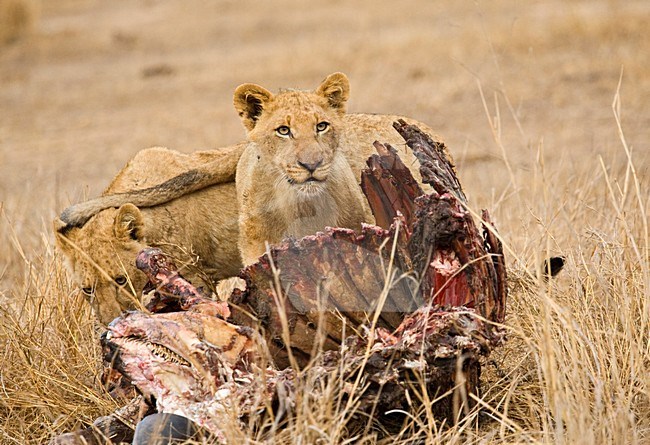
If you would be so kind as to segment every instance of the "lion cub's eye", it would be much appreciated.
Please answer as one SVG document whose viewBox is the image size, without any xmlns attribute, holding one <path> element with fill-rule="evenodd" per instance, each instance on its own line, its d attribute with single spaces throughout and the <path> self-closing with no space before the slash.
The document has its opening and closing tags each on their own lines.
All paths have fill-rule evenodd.
<svg viewBox="0 0 650 445">
<path fill-rule="evenodd" d="M 277 128 L 276 131 L 277 134 L 282 137 L 288 137 L 291 133 L 291 131 L 289 127 L 284 125 Z"/>
<path fill-rule="evenodd" d="M 118 276 L 114 278 L 117 285 L 121 286 L 125 284 L 126 284 L 127 280 L 128 279 L 124 276 Z"/>
<path fill-rule="evenodd" d="M 92 296 L 94 291 L 93 287 L 82 287 L 82 291 L 85 296 L 90 297 Z"/>
<path fill-rule="evenodd" d="M 316 128 L 317 132 L 321 133 L 326 131 L 329 127 L 331 125 L 327 122 L 322 121 L 324 122 L 319 122 L 316 126 Z"/>
</svg>

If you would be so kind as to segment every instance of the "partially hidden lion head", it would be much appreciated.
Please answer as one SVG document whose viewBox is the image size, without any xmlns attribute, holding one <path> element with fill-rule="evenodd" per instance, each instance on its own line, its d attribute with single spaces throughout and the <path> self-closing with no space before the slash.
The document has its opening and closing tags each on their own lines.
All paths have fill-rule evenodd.
<svg viewBox="0 0 650 445">
<path fill-rule="evenodd" d="M 117 209 L 112 208 L 101 211 L 90 219 L 83 227 L 66 228 L 64 223 L 57 219 L 53 222 L 57 247 L 64 255 L 74 281 L 78 284 L 100 322 L 106 324 L 110 322 L 124 310 L 138 308 L 141 302 L 137 296 L 147 282 L 145 275 L 135 267 L 135 259 L 138 252 L 146 246 L 143 237 L 143 219 L 140 210 L 132 204 L 126 204 Z"/>
<path fill-rule="evenodd" d="M 337 154 L 340 133 L 343 125 L 342 120 L 349 95 L 349 80 L 343 73 L 334 73 L 327 77 L 315 91 L 282 90 L 275 95 L 259 85 L 251 84 L 243 84 L 236 89 L 234 95 L 234 104 L 248 132 L 248 139 L 259 147 L 260 161 L 277 168 L 279 181 L 285 181 L 298 191 L 307 194 L 318 193 L 327 179 Z"/>
</svg>

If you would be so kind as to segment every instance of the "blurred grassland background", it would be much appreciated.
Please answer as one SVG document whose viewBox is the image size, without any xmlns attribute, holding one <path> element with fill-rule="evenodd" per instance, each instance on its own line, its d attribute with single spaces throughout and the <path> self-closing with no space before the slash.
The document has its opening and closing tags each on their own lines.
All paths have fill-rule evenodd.
<svg viewBox="0 0 650 445">
<path fill-rule="evenodd" d="M 474 209 L 489 208 L 506 243 L 512 288 L 509 304 L 510 343 L 485 366 L 480 425 L 475 411 L 455 428 L 439 430 L 426 421 L 399 439 L 451 443 L 650 443 L 650 237 L 648 227 L 650 184 L 650 4 L 646 1 L 447 2 L 439 1 L 335 0 L 323 2 L 196 1 L 0 0 L 0 352 L 0 444 L 38 443 L 115 408 L 99 385 L 97 339 L 90 313 L 52 249 L 51 221 L 65 206 L 100 193 L 114 175 L 138 150 L 157 144 L 185 152 L 231 144 L 244 139 L 244 131 L 232 106 L 232 92 L 240 83 L 253 82 L 272 90 L 282 87 L 313 88 L 330 72 L 345 71 L 352 85 L 349 111 L 400 114 L 426 122 L 443 137 L 457 161 L 459 176 Z M 302 413 L 291 440 L 339 442 L 345 439 L 336 418 Z M 531 276 L 546 253 L 567 257 L 566 271 L 551 284 L 534 283 Z M 315 411 L 327 405 L 326 398 L 310 407 Z"/>
</svg>

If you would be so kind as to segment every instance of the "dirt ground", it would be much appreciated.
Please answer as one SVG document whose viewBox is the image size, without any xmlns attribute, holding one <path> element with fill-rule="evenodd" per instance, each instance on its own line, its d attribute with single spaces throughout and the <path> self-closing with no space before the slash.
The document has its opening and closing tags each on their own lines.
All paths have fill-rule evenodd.
<svg viewBox="0 0 650 445">
<path fill-rule="evenodd" d="M 646 1 L 523 2 L 353 1 L 304 2 L 172 1 L 123 1 L 60 0 L 43 3 L 31 37 L 0 48 L 0 199 L 13 222 L 36 218 L 46 225 L 66 205 L 99 193 L 123 164 L 141 148 L 157 145 L 188 151 L 230 144 L 244 138 L 244 131 L 232 106 L 232 91 L 240 83 L 255 82 L 273 90 L 282 87 L 312 88 L 330 72 L 345 71 L 352 83 L 350 111 L 405 114 L 428 123 L 443 136 L 457 159 L 464 184 L 479 206 L 502 192 L 507 184 L 502 151 L 494 142 L 479 91 L 481 86 L 492 117 L 500 111 L 502 139 L 515 172 L 524 171 L 542 141 L 548 170 L 562 166 L 563 175 L 578 173 L 584 162 L 619 146 L 611 105 L 622 70 L 623 78 L 621 93 L 624 131 L 639 157 L 646 156 L 650 131 L 650 29 L 650 5 Z"/>
<path fill-rule="evenodd" d="M 329 73 L 342 70 L 351 80 L 350 111 L 401 114 L 426 122 L 444 138 L 457 162 L 461 180 L 474 206 L 490 208 L 515 260 L 532 261 L 544 247 L 562 255 L 575 246 L 575 240 L 609 228 L 592 226 L 611 195 L 602 179 L 605 173 L 620 181 L 611 184 L 616 193 L 626 194 L 627 157 L 621 142 L 612 105 L 620 82 L 620 113 L 625 140 L 631 148 L 637 175 L 647 179 L 650 168 L 650 11 L 649 1 L 477 1 L 473 2 L 372 0 L 307 2 L 274 1 L 124 0 L 43 0 L 29 36 L 0 46 L 0 246 L 0 295 L 11 300 L 16 283 L 31 272 L 25 265 L 51 238 L 51 220 L 68 205 L 100 193 L 114 175 L 137 151 L 156 144 L 185 152 L 230 144 L 244 139 L 244 130 L 232 106 L 232 93 L 239 84 L 253 81 L 273 91 L 282 87 L 313 88 Z"/>
</svg>

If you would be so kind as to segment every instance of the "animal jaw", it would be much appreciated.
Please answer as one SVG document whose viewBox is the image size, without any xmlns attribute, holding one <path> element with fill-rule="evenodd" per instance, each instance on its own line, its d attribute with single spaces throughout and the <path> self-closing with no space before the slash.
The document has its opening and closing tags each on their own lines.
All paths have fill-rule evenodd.
<svg viewBox="0 0 650 445">
<path fill-rule="evenodd" d="M 106 354 L 116 368 L 129 377 L 132 383 L 150 400 L 159 401 L 158 410 L 168 405 L 166 396 L 170 394 L 184 394 L 191 395 L 192 399 L 198 400 L 209 395 L 209 391 L 204 386 L 195 369 L 192 369 L 192 363 L 166 346 L 141 338 L 133 336 L 114 338 L 110 330 L 101 340 L 108 349 Z"/>
<path fill-rule="evenodd" d="M 220 385 L 231 379 L 235 368 L 248 371 L 251 365 L 250 360 L 254 345 L 249 329 L 235 326 L 215 317 L 196 312 L 156 314 L 151 315 L 139 312 L 131 312 L 111 322 L 101 341 L 106 350 L 106 359 L 122 372 L 138 383 L 138 387 L 147 395 L 155 397 L 159 404 L 165 404 L 165 396 L 171 387 L 182 389 L 176 392 L 194 400 L 204 400 L 215 393 Z"/>
<path fill-rule="evenodd" d="M 102 338 L 106 361 L 128 378 L 150 400 L 155 399 L 157 411 L 185 416 L 212 433 L 221 441 L 225 440 L 220 427 L 225 417 L 232 418 L 233 411 L 240 417 L 243 413 L 251 412 L 272 398 L 277 384 L 290 385 L 293 376 L 291 371 L 278 371 L 271 367 L 264 369 L 252 360 L 257 347 L 250 328 L 236 326 L 211 315 L 188 311 L 158 314 L 131 312 L 111 323 Z"/>
<path fill-rule="evenodd" d="M 208 397 L 217 379 L 203 379 L 211 373 L 206 356 L 213 346 L 201 341 L 196 334 L 174 320 L 179 317 L 174 313 L 151 316 L 137 312 L 130 312 L 109 324 L 108 330 L 102 337 L 102 344 L 106 349 L 105 358 L 121 372 L 128 375 L 136 386 L 147 396 L 152 397 L 159 401 L 164 401 L 165 392 L 171 388 L 184 389 L 176 392 L 187 394 L 197 399 Z M 201 318 L 196 314 L 187 314 L 192 318 Z"/>
</svg>

